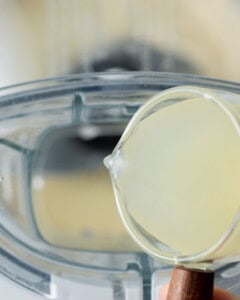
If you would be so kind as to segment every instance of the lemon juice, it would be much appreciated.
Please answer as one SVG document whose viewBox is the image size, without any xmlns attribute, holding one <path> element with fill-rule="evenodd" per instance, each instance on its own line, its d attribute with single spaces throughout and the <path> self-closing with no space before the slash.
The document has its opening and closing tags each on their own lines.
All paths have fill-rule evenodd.
<svg viewBox="0 0 240 300">
<path fill-rule="evenodd" d="M 240 144 L 238 124 L 236 120 L 217 97 L 206 95 L 208 91 L 184 94 L 181 90 L 176 89 L 173 99 L 159 100 L 155 98 L 150 105 L 146 104 L 131 122 L 120 142 L 111 156 L 105 160 L 110 170 L 120 213 L 126 226 L 137 242 L 150 253 L 158 257 L 166 257 L 176 261 L 178 257 L 195 256 L 222 243 L 237 216 L 240 200 Z M 233 242 L 240 244 L 238 239 Z"/>
</svg>

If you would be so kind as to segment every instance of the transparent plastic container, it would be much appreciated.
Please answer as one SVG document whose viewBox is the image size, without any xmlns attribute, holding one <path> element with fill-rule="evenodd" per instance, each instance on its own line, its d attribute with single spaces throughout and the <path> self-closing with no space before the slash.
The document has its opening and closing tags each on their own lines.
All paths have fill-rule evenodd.
<svg viewBox="0 0 240 300">
<path fill-rule="evenodd" d="M 0 90 L 0 173 L 1 177 L 0 202 L 1 221 L 0 226 L 0 272 L 14 282 L 45 298 L 70 300 L 82 298 L 89 299 L 116 299 L 158 299 L 159 287 L 170 278 L 171 267 L 155 261 L 136 246 L 121 227 L 117 214 L 112 218 L 115 207 L 113 194 L 107 196 L 111 200 L 104 202 L 101 186 L 110 186 L 110 178 L 102 176 L 103 157 L 113 149 L 127 123 L 140 106 L 159 92 L 171 87 L 182 85 L 190 85 L 240 93 L 240 84 L 187 75 L 164 73 L 134 73 L 102 73 L 63 77 L 7 87 Z M 90 181 L 89 187 L 82 185 L 77 199 L 81 204 L 86 198 L 89 206 L 74 207 L 80 220 L 85 220 L 88 224 L 77 223 L 77 227 L 72 227 L 69 203 L 74 189 L 72 183 L 61 190 L 62 179 L 75 172 L 80 172 L 76 185 Z M 238 283 L 240 276 L 240 266 L 236 263 L 216 269 L 216 285 L 240 294 Z M 49 176 L 55 176 L 61 174 L 60 182 L 54 185 L 50 179 L 51 189 L 60 190 L 60 196 L 65 195 L 61 211 L 66 210 L 66 214 L 60 213 L 56 222 L 54 213 L 49 217 L 44 211 L 44 202 L 47 206 L 55 194 L 41 192 L 47 187 Z M 79 236 L 75 235 L 68 239 L 48 234 L 44 228 L 44 224 L 50 224 L 54 233 L 58 228 L 64 237 L 71 233 L 72 228 L 84 228 Z M 72 137 L 77 144 L 77 148 L 71 147 Z M 94 190 L 99 195 L 97 203 L 95 197 Z M 82 242 L 73 243 L 78 237 Z M 105 227 L 99 227 L 104 219 Z M 99 176 L 92 175 L 94 169 Z M 83 186 L 88 190 L 82 193 Z M 55 209 L 57 202 L 52 202 Z M 106 187 L 106 193 L 111 191 Z"/>
</svg>

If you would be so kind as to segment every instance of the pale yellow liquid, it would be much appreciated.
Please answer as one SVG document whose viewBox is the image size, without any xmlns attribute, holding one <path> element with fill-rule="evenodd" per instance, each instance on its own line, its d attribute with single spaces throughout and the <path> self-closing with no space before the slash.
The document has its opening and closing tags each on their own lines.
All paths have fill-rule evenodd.
<svg viewBox="0 0 240 300">
<path fill-rule="evenodd" d="M 129 236 L 122 224 L 118 214 L 107 170 L 103 169 L 59 175 L 55 174 L 46 174 L 39 178 L 35 177 L 33 184 L 33 209 L 38 230 L 44 240 L 54 245 L 69 248 L 102 251 L 124 251 L 137 250 L 138 248 Z"/>
<path fill-rule="evenodd" d="M 206 99 L 199 97 L 174 104 L 164 108 L 144 118 L 129 137 L 118 154 L 118 158 L 113 159 L 113 168 L 119 166 L 115 176 L 120 206 L 126 206 L 128 212 L 135 222 L 141 226 L 147 233 L 162 243 L 175 250 L 180 255 L 194 255 L 214 245 L 221 239 L 231 225 L 238 211 L 240 202 L 240 141 L 237 129 L 230 117 L 216 104 Z M 240 247 L 240 241 L 235 241 Z"/>
</svg>

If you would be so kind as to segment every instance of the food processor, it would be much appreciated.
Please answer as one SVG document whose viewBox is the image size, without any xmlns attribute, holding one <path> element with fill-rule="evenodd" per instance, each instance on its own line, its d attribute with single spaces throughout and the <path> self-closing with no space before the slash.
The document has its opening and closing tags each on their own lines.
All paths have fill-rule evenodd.
<svg viewBox="0 0 240 300">
<path fill-rule="evenodd" d="M 0 235 L 0 290 L 7 300 L 17 299 L 62 299 L 66 300 L 85 299 L 159 299 L 159 288 L 170 279 L 171 267 L 152 259 L 135 244 L 123 227 L 117 212 L 109 176 L 103 165 L 103 158 L 112 152 L 128 122 L 142 104 L 165 89 L 181 85 L 190 85 L 240 93 L 240 85 L 229 80 L 239 81 L 238 43 L 239 5 L 238 1 L 179 1 L 157 0 L 145 1 L 125 0 L 116 2 L 87 0 L 35 1 L 25 0 L 0 1 L 0 31 L 2 42 L 0 49 L 0 114 L 1 118 L 0 137 L 0 185 L 0 212 L 1 216 Z M 239 295 L 240 266 L 237 262 L 216 269 L 216 285 Z"/>
<path fill-rule="evenodd" d="M 159 287 L 169 279 L 171 268 L 154 260 L 138 248 L 123 229 L 114 208 L 114 198 L 111 193 L 111 200 L 102 197 L 98 189 L 98 183 L 108 193 L 109 177 L 104 182 L 103 158 L 115 144 L 130 118 L 143 103 L 156 94 L 168 88 L 184 84 L 240 93 L 240 84 L 188 75 L 164 73 L 121 73 L 75 75 L 18 85 L 1 89 L 1 230 L 1 273 L 16 284 L 32 291 L 32 298 L 37 294 L 52 299 L 116 299 L 159 299 Z M 216 285 L 239 294 L 239 267 L 237 262 L 220 268 L 216 270 Z M 69 152 L 67 149 L 72 142 L 74 144 Z"/>
</svg>

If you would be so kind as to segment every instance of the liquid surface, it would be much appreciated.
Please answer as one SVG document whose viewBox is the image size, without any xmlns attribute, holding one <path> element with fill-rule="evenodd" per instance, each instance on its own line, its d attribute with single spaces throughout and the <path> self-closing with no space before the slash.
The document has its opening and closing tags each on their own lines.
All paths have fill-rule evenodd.
<svg viewBox="0 0 240 300">
<path fill-rule="evenodd" d="M 57 174 L 47 175 L 43 177 L 36 177 L 33 184 L 33 208 L 36 222 L 39 232 L 44 239 L 51 244 L 68 248 L 104 251 L 126 251 L 135 250 L 139 249 L 129 236 L 122 224 L 118 214 L 108 175 L 105 169 L 58 175 Z"/>
<path fill-rule="evenodd" d="M 240 176 L 240 139 L 236 128 L 229 116 L 216 104 L 205 98 L 197 97 L 167 106 L 144 118 L 138 125 L 134 124 L 135 128 L 112 159 L 111 170 L 120 207 L 124 218 L 149 240 L 153 239 L 174 250 L 177 255 L 194 255 L 214 245 L 226 233 L 238 212 L 240 200 L 239 180 Z M 128 218 L 123 214 L 129 214 Z"/>
</svg>

